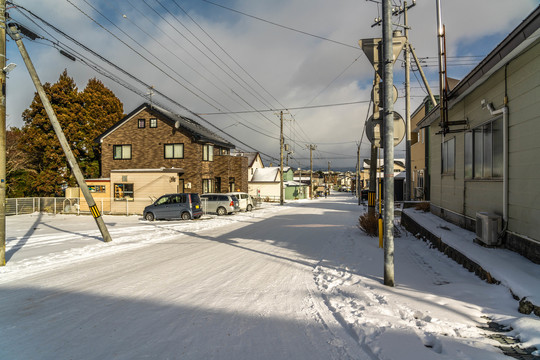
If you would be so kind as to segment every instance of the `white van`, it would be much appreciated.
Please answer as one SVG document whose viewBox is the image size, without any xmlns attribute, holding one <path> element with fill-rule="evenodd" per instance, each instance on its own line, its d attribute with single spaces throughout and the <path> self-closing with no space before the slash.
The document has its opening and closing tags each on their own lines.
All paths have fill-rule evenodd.
<svg viewBox="0 0 540 360">
<path fill-rule="evenodd" d="M 243 211 L 252 211 L 254 207 L 254 202 L 253 198 L 249 194 L 242 192 L 230 192 L 226 194 L 237 196 L 236 197 L 238 198 L 239 202 L 240 210 Z"/>
</svg>

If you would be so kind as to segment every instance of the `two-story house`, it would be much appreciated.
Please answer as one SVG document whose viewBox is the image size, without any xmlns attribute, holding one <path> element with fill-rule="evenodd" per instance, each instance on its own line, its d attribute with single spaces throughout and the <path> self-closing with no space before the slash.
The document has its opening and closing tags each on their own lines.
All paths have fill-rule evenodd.
<svg viewBox="0 0 540 360">
<path fill-rule="evenodd" d="M 136 213 L 152 200 L 166 193 L 181 192 L 194 192 L 198 193 L 240 191 L 247 192 L 248 158 L 241 156 L 231 156 L 230 152 L 234 145 L 191 119 L 173 113 L 157 106 L 144 103 L 102 134 L 96 140 L 102 147 L 101 170 L 101 177 L 110 180 L 109 190 L 111 197 L 111 211 L 115 213 L 115 208 L 123 210 L 126 206 L 131 205 L 131 212 Z M 92 181 L 86 181 L 90 186 Z"/>
</svg>

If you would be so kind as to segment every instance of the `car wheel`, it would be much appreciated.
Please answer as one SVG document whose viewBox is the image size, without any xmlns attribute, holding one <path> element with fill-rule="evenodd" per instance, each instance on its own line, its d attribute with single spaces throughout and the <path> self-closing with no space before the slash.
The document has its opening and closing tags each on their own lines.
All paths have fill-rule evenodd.
<svg viewBox="0 0 540 360">
<path fill-rule="evenodd" d="M 145 219 L 148 221 L 154 221 L 155 217 L 154 217 L 153 213 L 149 212 L 147 214 L 146 212 Z"/>
<path fill-rule="evenodd" d="M 227 213 L 225 208 L 221 207 L 219 207 L 216 211 L 217 215 L 221 216 L 226 214 Z"/>
<path fill-rule="evenodd" d="M 248 204 L 246 209 L 248 212 L 253 210 L 253 208 L 251 204 Z"/>
<path fill-rule="evenodd" d="M 190 213 L 187 212 L 183 212 L 181 215 L 181 219 L 184 220 L 190 220 L 191 218 L 191 217 Z"/>
</svg>

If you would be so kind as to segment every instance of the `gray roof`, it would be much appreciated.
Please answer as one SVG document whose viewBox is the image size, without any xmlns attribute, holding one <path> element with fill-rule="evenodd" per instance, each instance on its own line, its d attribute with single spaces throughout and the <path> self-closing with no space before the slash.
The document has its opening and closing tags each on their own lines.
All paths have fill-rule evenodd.
<svg viewBox="0 0 540 360">
<path fill-rule="evenodd" d="M 179 115 L 153 104 L 144 103 L 138 107 L 98 137 L 95 141 L 100 142 L 107 136 L 115 130 L 140 112 L 145 109 L 157 115 L 174 127 L 178 129 L 183 129 L 193 137 L 195 141 L 212 143 L 219 146 L 231 149 L 236 148 L 233 144 L 198 123 L 192 119 Z"/>
</svg>

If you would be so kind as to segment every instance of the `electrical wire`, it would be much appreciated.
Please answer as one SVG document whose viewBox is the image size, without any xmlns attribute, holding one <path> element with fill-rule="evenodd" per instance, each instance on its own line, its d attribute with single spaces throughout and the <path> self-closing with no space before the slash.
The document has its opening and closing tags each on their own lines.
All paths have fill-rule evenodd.
<svg viewBox="0 0 540 360">
<path fill-rule="evenodd" d="M 354 46 L 320 36 L 309 33 L 304 31 L 298 30 L 288 26 L 283 25 L 270 21 L 261 18 L 253 15 L 248 14 L 244 12 L 219 4 L 213 2 L 208 0 L 200 0 L 202 1 L 224 9 L 255 19 L 269 24 L 302 34 L 317 38 L 323 40 L 338 44 L 346 47 L 353 48 L 356 50 L 359 50 L 358 46 Z"/>
</svg>

